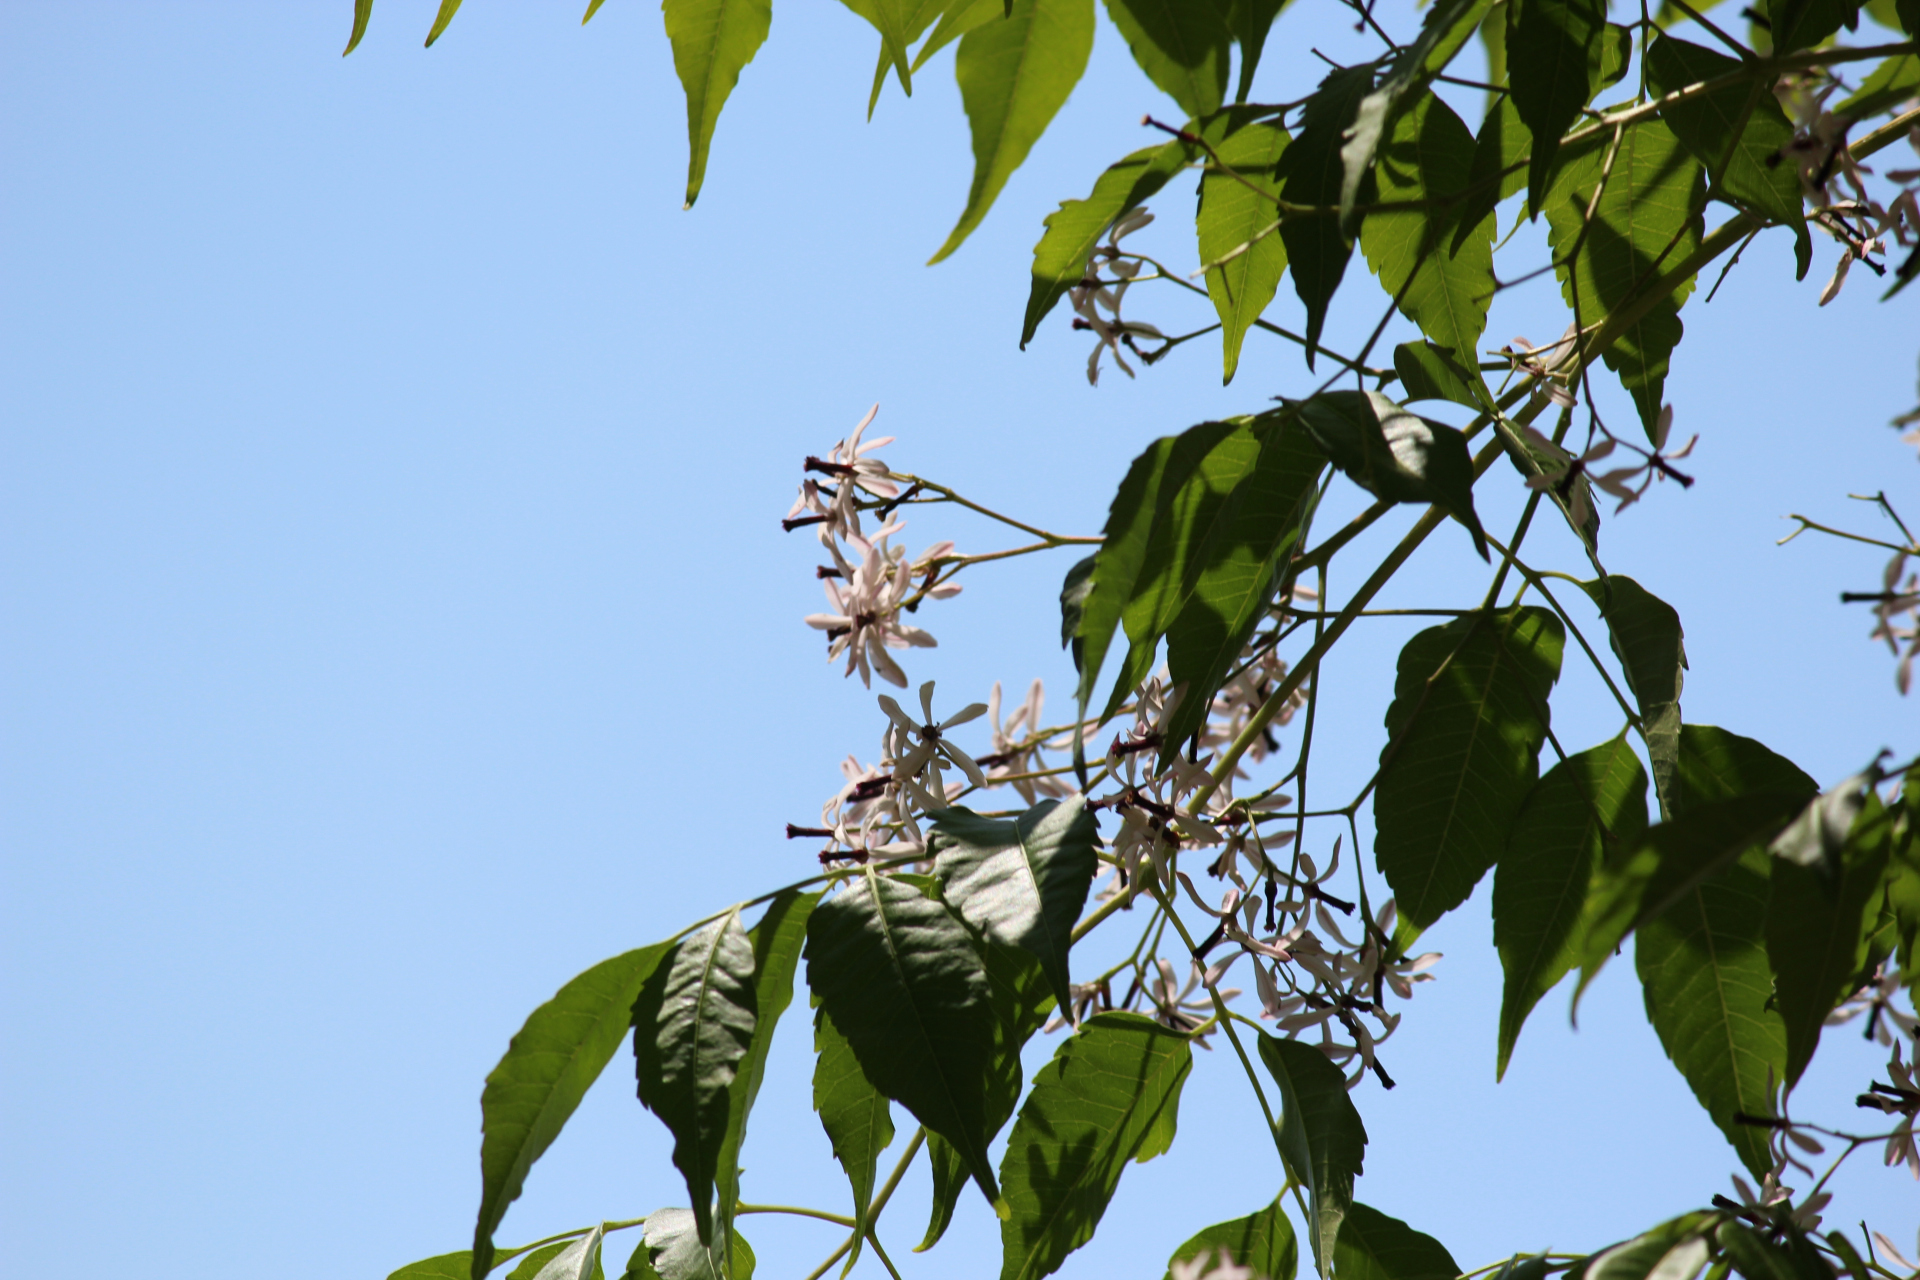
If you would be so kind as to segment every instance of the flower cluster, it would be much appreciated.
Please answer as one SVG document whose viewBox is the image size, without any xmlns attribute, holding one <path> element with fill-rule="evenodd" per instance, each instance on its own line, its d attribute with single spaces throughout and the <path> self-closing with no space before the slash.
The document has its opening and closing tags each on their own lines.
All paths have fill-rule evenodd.
<svg viewBox="0 0 1920 1280">
<path fill-rule="evenodd" d="M 1694 483 L 1693 478 L 1675 469 L 1671 463 L 1689 456 L 1698 441 L 1697 434 L 1672 453 L 1664 452 L 1674 416 L 1672 406 L 1664 405 L 1656 421 L 1651 452 L 1604 432 L 1577 458 L 1531 427 L 1522 428 L 1526 442 L 1542 466 L 1541 474 L 1526 479 L 1528 489 L 1555 493 L 1565 501 L 1574 525 L 1585 526 L 1592 515 L 1588 486 L 1576 483 L 1582 477 L 1618 500 L 1616 515 L 1642 498 L 1655 480 L 1674 479 L 1686 488 Z M 1595 472 L 1592 465 L 1611 457 L 1621 445 L 1640 456 L 1638 463 Z"/>
<path fill-rule="evenodd" d="M 1154 216 L 1143 208 L 1128 213 L 1114 223 L 1104 244 L 1098 245 L 1090 255 L 1083 279 L 1069 290 L 1068 299 L 1076 315 L 1073 328 L 1092 331 L 1098 340 L 1088 360 L 1087 374 L 1090 384 L 1097 385 L 1102 354 L 1110 350 L 1122 371 L 1130 378 L 1134 375 L 1122 352 L 1123 346 L 1150 362 L 1154 357 L 1140 351 L 1134 341 L 1137 336 L 1164 341 L 1167 336 L 1151 324 L 1121 319 L 1120 310 L 1124 296 L 1142 268 L 1142 260 L 1120 248 L 1120 239 L 1152 223 Z M 1113 278 L 1101 279 L 1102 268 Z"/>
<path fill-rule="evenodd" d="M 1874 608 L 1875 626 L 1869 638 L 1877 641 L 1884 640 L 1897 660 L 1895 677 L 1897 686 L 1903 695 L 1910 690 L 1915 659 L 1920 653 L 1920 574 L 1909 573 L 1902 579 L 1909 553 L 1903 550 L 1895 553 L 1883 572 L 1882 588 Z"/>
</svg>

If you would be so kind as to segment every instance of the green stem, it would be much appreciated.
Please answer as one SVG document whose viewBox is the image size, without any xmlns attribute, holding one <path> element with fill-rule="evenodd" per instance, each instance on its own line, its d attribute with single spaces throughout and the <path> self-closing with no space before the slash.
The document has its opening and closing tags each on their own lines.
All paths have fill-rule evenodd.
<svg viewBox="0 0 1920 1280">
<path fill-rule="evenodd" d="M 782 1214 L 812 1218 L 836 1224 L 851 1229 L 857 1226 L 855 1219 L 842 1215 L 803 1207 L 779 1205 L 764 1205 L 740 1203 L 736 1205 L 736 1214 Z"/>
<path fill-rule="evenodd" d="M 886 1206 L 909 1166 L 925 1142 L 926 1131 L 924 1126 L 917 1128 L 908 1146 L 887 1180 L 874 1198 L 868 1212 L 868 1238 L 873 1239 L 874 1224 Z M 837 1262 L 849 1253 L 859 1236 L 851 1235 L 804 1280 L 819 1280 Z"/>
</svg>

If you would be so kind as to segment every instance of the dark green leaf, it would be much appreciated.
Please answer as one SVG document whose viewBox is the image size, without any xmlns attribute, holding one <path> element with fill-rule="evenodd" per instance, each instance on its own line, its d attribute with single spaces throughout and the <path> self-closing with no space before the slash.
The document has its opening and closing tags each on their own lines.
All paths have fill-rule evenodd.
<svg viewBox="0 0 1920 1280">
<path fill-rule="evenodd" d="M 1152 83 L 1170 95 L 1190 117 L 1206 116 L 1221 109 L 1226 89 L 1231 38 L 1227 26 L 1213 4 L 1181 0 L 1105 0 L 1108 14 L 1126 41 L 1136 63 Z"/>
<path fill-rule="evenodd" d="M 1581 584 L 1608 622 L 1610 642 L 1638 704 L 1656 791 L 1663 813 L 1670 811 L 1672 778 L 1678 754 L 1681 719 L 1679 704 L 1687 663 L 1682 625 L 1675 609 L 1627 576 L 1611 575 Z"/>
<path fill-rule="evenodd" d="M 750 1280 L 756 1265 L 755 1255 L 737 1230 L 730 1231 L 731 1271 L 722 1251 L 705 1246 L 699 1241 L 694 1215 L 683 1207 L 656 1210 L 646 1218 L 643 1227 L 644 1239 L 628 1269 L 628 1276 L 636 1275 L 641 1250 L 658 1280 Z"/>
<path fill-rule="evenodd" d="M 1858 806 L 1829 805 L 1830 792 L 1808 807 L 1815 813 L 1851 807 L 1853 814 L 1830 866 L 1780 856 L 1780 841 L 1776 841 L 1766 928 L 1766 943 L 1777 1006 L 1785 1025 L 1787 1049 L 1785 1084 L 1792 1088 L 1815 1052 L 1826 1016 L 1869 979 L 1874 938 L 1879 929 L 1883 879 L 1891 849 L 1896 814 L 1884 806 L 1862 777 L 1845 783 L 1843 799 L 1865 800 Z M 1796 821 L 1780 839 L 1792 838 L 1804 825 Z M 1795 842 L 1817 846 L 1825 842 L 1815 835 Z"/>
<path fill-rule="evenodd" d="M 1461 902 L 1505 848 L 1513 823 L 1537 777 L 1539 749 L 1547 729 L 1547 700 L 1560 668 L 1565 633 L 1558 617 L 1544 608 L 1524 607 L 1468 617 L 1417 633 L 1400 652 L 1394 699 L 1385 717 L 1388 734 L 1374 796 L 1376 860 L 1393 891 L 1401 918 L 1400 939 L 1409 940 Z"/>
<path fill-rule="evenodd" d="M 1342 226 L 1350 234 L 1354 228 L 1354 205 L 1366 175 L 1372 168 L 1381 142 L 1405 102 L 1414 99 L 1446 65 L 1478 25 L 1491 0 L 1437 0 L 1428 10 L 1419 35 L 1399 50 L 1381 83 L 1361 101 L 1341 149 L 1343 172 L 1340 199 Z"/>
<path fill-rule="evenodd" d="M 1491 399 L 1486 393 L 1484 381 L 1477 367 L 1470 368 L 1455 357 L 1453 352 L 1423 340 L 1397 345 L 1394 362 L 1406 401 L 1443 399 L 1477 410 L 1487 407 Z"/>
<path fill-rule="evenodd" d="M 1280 166 L 1283 196 L 1291 205 L 1320 206 L 1327 212 L 1289 217 L 1280 228 L 1297 293 L 1307 310 L 1307 359 L 1310 370 L 1332 297 L 1337 290 L 1352 250 L 1352 241 L 1336 214 L 1341 203 L 1345 169 L 1340 151 L 1359 106 L 1373 88 L 1374 63 L 1331 71 L 1305 105 L 1301 130 L 1287 150 Z M 1372 184 L 1364 178 L 1355 199 L 1372 202 Z"/>
<path fill-rule="evenodd" d="M 1335 1271 L 1341 1280 L 1453 1280 L 1461 1271 L 1443 1245 L 1432 1237 L 1415 1230 L 1402 1221 L 1356 1201 L 1342 1226 L 1335 1254 Z"/>
<path fill-rule="evenodd" d="M 1287 262 L 1286 247 L 1278 232 L 1276 169 L 1291 139 L 1286 131 L 1273 123 L 1252 119 L 1250 111 L 1234 110 L 1210 125 L 1206 133 L 1221 164 L 1209 163 L 1201 181 L 1196 226 L 1201 264 L 1206 264 L 1206 287 L 1221 321 L 1224 365 L 1223 382 L 1232 382 L 1245 335 L 1272 300 Z"/>
<path fill-rule="evenodd" d="M 1494 937 L 1506 976 L 1499 1028 L 1497 1074 L 1503 1076 L 1519 1034 L 1530 1009 L 1580 960 L 1579 926 L 1592 879 L 1609 856 L 1617 857 L 1638 846 L 1647 826 L 1646 775 L 1625 739 L 1618 739 L 1569 757 L 1552 768 L 1534 785 L 1513 824 L 1495 876 L 1493 892 Z"/>
<path fill-rule="evenodd" d="M 1071 1008 L 1068 956 L 1071 930 L 1078 919 L 1097 867 L 1098 830 L 1080 795 L 1065 803 L 1045 799 L 1015 820 L 985 819 L 958 805 L 936 814 L 928 844 L 946 900 L 971 927 L 997 943 L 1024 949 L 1039 960 L 1061 1008 Z"/>
<path fill-rule="evenodd" d="M 1476 138 L 1467 197 L 1463 201 L 1453 236 L 1455 247 L 1460 246 L 1500 202 L 1526 188 L 1531 137 L 1509 95 L 1502 95 L 1490 109 Z"/>
<path fill-rule="evenodd" d="M 1640 1235 L 1595 1254 L 1573 1273 L 1581 1280 L 1649 1280 L 1658 1267 L 1658 1280 L 1690 1280 L 1708 1260 L 1708 1245 L 1702 1233 L 1713 1226 L 1718 1217 L 1715 1213 L 1699 1211 L 1670 1220 Z"/>
<path fill-rule="evenodd" d="M 342 57 L 352 53 L 364 36 L 370 16 L 373 0 L 354 0 L 354 16 L 349 41 L 343 52 Z"/>
<path fill-rule="evenodd" d="M 865 1076 L 884 1094 L 905 1106 L 927 1129 L 954 1144 L 990 1201 L 1000 1200 L 987 1152 L 987 1094 L 995 1053 L 996 1024 L 984 964 L 963 922 L 945 906 L 908 883 L 867 869 L 815 908 L 809 921 L 806 953 L 808 982 L 826 1012 L 851 1045 Z"/>
<path fill-rule="evenodd" d="M 1249 98 L 1254 77 L 1272 24 L 1289 0 L 1231 0 L 1227 21 L 1233 37 L 1240 47 L 1241 58 L 1235 101 L 1244 102 Z"/>
<path fill-rule="evenodd" d="M 573 1241 L 561 1241 L 529 1250 L 513 1268 L 506 1273 L 505 1280 L 535 1280 L 546 1267 L 570 1246 Z"/>
<path fill-rule="evenodd" d="M 1773 55 L 1782 56 L 1816 45 L 1834 34 L 1844 25 L 1850 28 L 1855 25 L 1861 0 L 1769 0 L 1766 7 Z"/>
<path fill-rule="evenodd" d="M 1488 557 L 1485 539 L 1472 501 L 1474 470 L 1463 434 L 1455 428 L 1413 414 L 1379 393 L 1367 391 L 1330 391 L 1303 402 L 1287 402 L 1289 407 L 1298 406 L 1299 420 L 1336 467 L 1375 496 L 1386 501 L 1432 503 L 1455 517 L 1468 529 L 1482 558 Z"/>
<path fill-rule="evenodd" d="M 857 1226 L 847 1264 L 849 1270 L 859 1257 L 875 1182 L 878 1157 L 894 1139 L 889 1100 L 867 1081 L 850 1046 L 823 1010 L 816 1019 L 815 1034 L 816 1063 L 813 1078 L 813 1105 L 828 1136 L 835 1159 L 842 1165 L 851 1186 Z"/>
<path fill-rule="evenodd" d="M 1321 1276 L 1326 1276 L 1336 1257 L 1343 1222 L 1353 1206 L 1353 1182 L 1362 1172 L 1367 1133 L 1348 1093 L 1344 1076 L 1317 1048 L 1301 1042 L 1262 1034 L 1258 1043 L 1259 1055 L 1280 1089 L 1282 1112 L 1278 1141 L 1286 1168 L 1305 1193 L 1309 1217 L 1309 1244 Z"/>
<path fill-rule="evenodd" d="M 1606 0 L 1509 0 L 1507 46 L 1511 95 L 1517 113 L 1533 140 L 1528 180 L 1528 211 L 1536 216 L 1542 208 L 1562 138 L 1596 91 L 1601 36 L 1606 26 Z"/>
<path fill-rule="evenodd" d="M 1472 362 L 1495 288 L 1492 263 L 1496 218 L 1491 208 L 1462 236 L 1454 224 L 1471 182 L 1476 143 L 1466 124 L 1441 99 L 1427 92 L 1400 113 L 1380 154 L 1375 175 L 1381 203 L 1404 202 L 1412 207 L 1376 211 L 1367 217 L 1361 231 L 1361 249 L 1383 287 L 1432 342 Z"/>
<path fill-rule="evenodd" d="M 733 1105 L 732 1084 L 754 1038 L 757 1017 L 753 948 L 736 910 L 685 938 L 647 982 L 633 1010 L 634 1040 L 640 1100 L 675 1134 L 673 1160 L 685 1178 L 702 1243 L 713 1241 L 712 1207 L 722 1147 L 738 1144 L 734 1132 L 744 1118 Z"/>
<path fill-rule="evenodd" d="M 1295 1235 L 1279 1197 L 1257 1213 L 1206 1227 L 1175 1250 L 1170 1259 L 1167 1280 L 1171 1280 L 1174 1265 L 1204 1259 L 1206 1272 L 1214 1270 L 1219 1260 L 1251 1271 L 1258 1280 L 1292 1280 L 1297 1271 L 1298 1253 Z"/>
<path fill-rule="evenodd" d="M 425 42 L 425 47 L 431 47 L 447 27 L 461 6 L 462 0 L 441 0 L 437 13 Z"/>
<path fill-rule="evenodd" d="M 1092 589 L 1091 577 L 1097 560 L 1097 554 L 1087 556 L 1070 568 L 1063 583 L 1060 595 L 1062 618 L 1062 648 L 1071 648 L 1076 671 L 1080 669 L 1083 645 L 1079 639 L 1079 635 L 1085 602 Z"/>
<path fill-rule="evenodd" d="M 660 943 L 601 962 L 567 983 L 551 1000 L 533 1012 L 487 1080 L 483 1093 L 482 1196 L 476 1225 L 472 1280 L 481 1280 L 492 1267 L 494 1248 L 491 1237 L 512 1201 L 518 1197 L 531 1166 L 552 1142 L 625 1036 L 636 997 L 671 947 Z"/>
<path fill-rule="evenodd" d="M 1816 1271 L 1804 1268 L 1789 1249 L 1764 1238 L 1738 1222 L 1727 1221 L 1718 1226 L 1718 1243 L 1744 1280 L 1826 1280 L 1833 1272 L 1815 1261 Z"/>
<path fill-rule="evenodd" d="M 662 8 L 676 70 L 686 95 L 690 156 L 685 204 L 690 209 L 703 186 L 709 151 L 719 115 L 741 72 L 765 41 L 770 27 L 771 0 L 663 0 Z"/>
<path fill-rule="evenodd" d="M 1143 1162 L 1166 1151 L 1174 1140 L 1180 1092 L 1192 1065 L 1188 1038 L 1134 1013 L 1103 1013 L 1087 1020 L 1039 1073 L 1015 1124 L 1001 1168 L 1011 1215 L 1002 1223 L 1003 1259 L 1002 1280 L 1036 1280 L 1055 1271 L 1071 1251 L 1090 1239 L 1129 1161 Z"/>
<path fill-rule="evenodd" d="M 1765 82 L 1755 79 L 1669 105 L 1661 111 L 1663 119 L 1709 173 L 1719 173 L 1717 193 L 1794 228 L 1803 242 L 1806 238 L 1800 182 L 1796 165 L 1779 162 L 1785 147 L 1791 142 L 1795 131 Z M 1738 69 L 1740 63 L 1711 50 L 1663 35 L 1651 45 L 1646 62 L 1652 92 L 1664 96 L 1692 84 L 1711 80 Z"/>
<path fill-rule="evenodd" d="M 1585 218 L 1596 186 L 1600 184 L 1610 143 L 1604 138 L 1589 139 L 1562 160 L 1546 205 L 1551 241 L 1565 297 L 1582 327 L 1591 326 L 1639 301 L 1661 274 L 1678 266 L 1698 247 L 1702 232 L 1704 172 L 1663 121 L 1648 119 L 1626 126 L 1591 222 Z M 1649 440 L 1654 440 L 1669 357 L 1684 331 L 1677 312 L 1693 285 L 1690 277 L 1622 333 L 1602 355 L 1633 397 Z"/>
<path fill-rule="evenodd" d="M 1045 219 L 1046 230 L 1034 249 L 1030 291 L 1021 340 L 1023 350 L 1054 305 L 1085 277 L 1091 253 L 1111 225 L 1158 192 L 1167 181 L 1181 171 L 1191 158 L 1191 145 L 1175 139 L 1163 145 L 1140 149 L 1105 170 L 1086 200 L 1068 200 Z"/>
<path fill-rule="evenodd" d="M 408 1264 L 389 1274 L 388 1280 L 469 1280 L 471 1273 L 472 1253 L 467 1250 L 432 1257 Z"/>
<path fill-rule="evenodd" d="M 1834 113 L 1852 120 L 1859 120 L 1896 108 L 1920 95 L 1920 55 L 1909 53 L 1888 58 L 1866 77 L 1858 90 L 1833 108 Z"/>
<path fill-rule="evenodd" d="M 965 210 L 931 263 L 949 256 L 979 224 L 1013 172 L 1018 168 L 1084 72 L 1091 49 L 1094 29 L 1093 0 L 1014 0 L 1006 18 L 983 23 L 962 37 L 956 61 L 956 74 L 971 129 L 975 170 Z"/>
</svg>

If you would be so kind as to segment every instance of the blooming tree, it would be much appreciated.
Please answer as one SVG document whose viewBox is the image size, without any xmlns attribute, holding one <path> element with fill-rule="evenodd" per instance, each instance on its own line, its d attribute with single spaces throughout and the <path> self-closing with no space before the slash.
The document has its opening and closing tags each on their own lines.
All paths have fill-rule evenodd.
<svg viewBox="0 0 1920 1280">
<path fill-rule="evenodd" d="M 1804 276 L 1820 243 L 1838 247 L 1824 305 L 1860 266 L 1898 293 L 1920 270 L 1920 168 L 1874 157 L 1920 143 L 1920 2 L 1769 0 L 1737 38 L 1683 0 L 1614 13 L 1603 0 L 1431 0 L 1423 15 L 1342 0 L 1379 47 L 1297 103 L 1250 102 L 1255 70 L 1285 0 L 1106 0 L 1137 66 L 1183 113 L 1048 218 L 1033 255 L 1024 339 L 1064 300 L 1093 341 L 1085 376 L 1134 375 L 1216 331 L 1229 381 L 1252 331 L 1298 347 L 1308 377 L 1298 394 L 1158 440 L 1131 462 L 1098 535 L 1058 534 L 907 469 L 869 414 L 803 470 L 784 528 L 817 544 L 825 656 L 875 694 L 873 754 L 849 754 L 816 822 L 789 824 L 807 874 L 580 974 L 528 1018 L 483 1090 L 482 1195 L 472 1248 L 402 1267 L 393 1280 L 589 1280 L 617 1232 L 637 1228 L 629 1280 L 745 1280 L 756 1264 L 737 1223 L 749 1212 L 799 1212 L 839 1224 L 846 1238 L 808 1280 L 870 1252 L 897 1279 L 880 1220 L 909 1166 L 928 1161 L 934 1197 L 920 1249 L 938 1243 L 962 1195 L 982 1194 L 1002 1220 L 1002 1280 L 1040 1280 L 1092 1236 L 1126 1166 L 1167 1150 L 1197 1047 L 1248 1079 L 1287 1177 L 1266 1209 L 1199 1229 L 1168 1258 L 1174 1280 L 1290 1280 L 1302 1266 L 1341 1280 L 1497 1280 L 1903 1277 L 1909 1243 L 1827 1227 L 1834 1170 L 1856 1156 L 1920 1179 L 1913 989 L 1920 906 L 1920 762 L 1883 755 L 1826 789 L 1767 745 L 1682 716 L 1683 634 L 1677 611 L 1601 558 L 1600 523 L 1695 482 L 1663 388 L 1695 282 L 1763 233 L 1790 236 Z M 1393 1088 L 1390 1042 L 1439 962 L 1420 937 L 1489 875 L 1503 986 L 1497 1050 L 1502 1072 L 1536 1002 L 1571 976 L 1577 995 L 1628 941 L 1659 1041 L 1744 1168 L 1727 1196 L 1596 1252 L 1520 1255 L 1466 1272 L 1438 1240 L 1357 1200 L 1368 1091 Z M 1094 0 L 847 0 L 880 37 L 874 97 L 951 43 L 978 167 L 946 256 L 976 227 L 1088 63 Z M 494 1241 L 508 1207 L 591 1083 L 630 1041 L 641 1100 L 670 1130 L 689 1205 L 506 1249 Z M 1322 666 L 1416 549 L 1433 536 L 1463 537 L 1488 565 L 1485 591 L 1444 609 L 1401 650 L 1377 768 L 1356 796 L 1309 800 Z M 1072 690 L 968 700 L 909 672 L 969 570 L 1064 550 L 1060 636 L 1079 672 Z M 843 1211 L 756 1206 L 742 1198 L 740 1154 L 775 1030 L 802 976 L 813 1005 L 814 1103 L 848 1187 Z M 725 96 L 769 32 L 766 0 L 665 0 L 665 23 L 689 103 L 691 205 Z M 1920 641 L 1919 543 L 1881 492 L 1899 541 L 1798 521 L 1891 552 L 1878 591 L 1861 592 L 1904 696 Z M 1794 1093 L 1826 1027 L 1849 1021 L 1888 1052 L 1884 1073 L 1837 1101 Z M 1552 343 L 1485 338 L 1490 303 L 1512 283 L 1551 272 L 1572 320 Z M 1550 712 L 1563 661 L 1591 664 L 1617 706 L 1619 731 L 1595 745 L 1560 741 Z M 1371 339 L 1351 353 L 1322 345 L 1325 317 L 1356 250 L 1387 296 Z M 1181 180 L 1198 183 L 1192 277 L 1142 248 L 1148 201 Z M 956 505 L 1005 529 L 1009 545 L 966 553 L 942 540 L 912 555 L 905 524 Z M 1399 519 L 1405 534 L 1336 599 L 1327 576 L 1360 532 Z M 1203 297 L 1216 319 L 1178 334 L 1138 318 L 1144 297 Z M 1476 488 L 1523 485 L 1524 513 L 1503 539 L 1481 526 Z M 1573 532 L 1579 563 L 1547 565 L 1525 548 L 1535 523 L 1558 520 Z M 1495 240 L 1500 212 L 1546 222 L 1547 260 L 1507 262 L 1534 249 Z M 1340 528 L 1315 520 L 1331 485 L 1357 485 L 1375 500 Z M 1264 318 L 1286 274 L 1307 311 L 1304 334 Z M 1618 380 L 1634 420 L 1604 421 L 1594 380 Z M 1486 82 L 1449 71 L 1476 34 L 1486 47 Z M 918 1126 L 885 1178 L 896 1105 Z M 1582 595 L 1607 634 L 1587 636 L 1563 602 Z M 1020 1055 L 1038 1036 L 1053 1057 L 1026 1082 Z M 1396 316 L 1419 335 L 1379 352 Z M 372 0 L 356 0 L 352 43 L 365 32 Z M 444 0 L 429 44 L 460 6 Z"/>
</svg>

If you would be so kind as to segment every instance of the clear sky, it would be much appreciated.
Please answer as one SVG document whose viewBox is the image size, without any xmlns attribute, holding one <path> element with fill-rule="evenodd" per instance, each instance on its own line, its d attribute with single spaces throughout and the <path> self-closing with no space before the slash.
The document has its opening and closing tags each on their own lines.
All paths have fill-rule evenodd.
<svg viewBox="0 0 1920 1280">
<path fill-rule="evenodd" d="M 342 61 L 351 4 L 10 3 L 0 13 L 0 786 L 4 1269 L 216 1276 L 371 1277 L 471 1238 L 481 1081 L 524 1016 L 573 973 L 745 894 L 808 874 L 813 847 L 779 837 L 838 787 L 841 756 L 873 758 L 881 723 L 870 695 L 821 661 L 812 544 L 779 531 L 805 454 L 826 450 L 877 400 L 892 462 L 1063 531 L 1095 532 L 1124 465 L 1152 437 L 1313 386 L 1290 348 L 1254 339 L 1230 388 L 1205 340 L 1138 378 L 1083 379 L 1087 340 L 1056 314 L 1024 354 L 1015 341 L 1040 217 L 1143 139 L 1139 115 L 1168 111 L 1103 23 L 1089 76 L 979 233 L 944 266 L 923 267 L 961 209 L 971 159 L 947 53 L 864 122 L 874 40 L 840 5 L 786 3 L 723 118 L 703 199 L 683 213 L 684 107 L 654 4 L 612 0 L 583 32 L 577 4 L 470 3 L 435 49 L 422 51 L 430 0 L 381 0 L 363 48 Z M 1681 609 L 1691 658 L 1686 715 L 1761 738 L 1831 783 L 1885 748 L 1920 750 L 1919 717 L 1839 590 L 1877 587 L 1880 553 L 1810 536 L 1778 549 L 1789 511 L 1872 530 L 1872 513 L 1844 495 L 1881 489 L 1920 518 L 1915 456 L 1885 424 L 1914 403 L 1917 290 L 1885 306 L 1862 272 L 1831 307 L 1814 305 L 1836 247 L 1797 285 L 1784 232 L 1759 240 L 1710 306 L 1696 293 L 1669 389 L 1680 434 L 1701 433 L 1691 492 L 1666 484 L 1604 532 L 1606 557 Z M 1598 1247 L 1724 1191 L 1735 1160 L 1659 1050 L 1624 959 L 1602 975 L 1571 1032 L 1562 990 L 1538 1008 L 1503 1085 L 1493 1083 L 1498 984 L 1483 888 L 1429 937 L 1446 956 L 1389 1048 L 1399 1088 L 1356 1095 L 1373 1137 L 1359 1197 L 1439 1236 L 1468 1267 L 1523 1249 Z M 1200 1062 L 1172 1155 L 1129 1170 L 1099 1237 L 1063 1275 L 1151 1274 L 1193 1228 L 1263 1206 L 1282 1178 L 1227 1054 Z M 507 1216 L 503 1243 L 682 1201 L 664 1129 L 636 1105 L 623 1052 Z M 955 704 L 1043 676 L 1061 707 L 1069 680 L 1053 602 L 1066 557 L 1018 562 L 920 615 L 942 644 L 909 664 Z M 748 1195 L 842 1209 L 847 1193 L 808 1105 L 804 1000 L 784 1023 L 746 1154 Z M 1372 770 L 1396 652 L 1411 627 L 1364 630 L 1330 667 L 1315 785 L 1343 798 Z M 1333 15 L 1283 17 L 1259 96 L 1292 98 L 1355 38 Z M 1452 604 L 1484 581 L 1465 537 L 1442 530 L 1383 604 Z M 1821 1119 L 1851 1124 L 1851 1100 L 1881 1059 L 1850 1031 L 1831 1033 L 1802 1091 Z M 913 1276 L 976 1276 L 998 1263 L 995 1221 L 972 1196 L 945 1244 L 908 1262 Z M 1843 1179 L 1848 1210 L 1910 1242 L 1920 1195 L 1864 1156 Z M 830 1226 L 754 1217 L 743 1224 L 769 1275 L 803 1274 L 838 1241 Z M 1598 683 L 1570 657 L 1553 718 L 1570 750 L 1614 732 Z M 1557 337 L 1567 318 L 1548 283 L 1503 294 L 1487 339 Z M 1328 340 L 1356 348 L 1381 303 L 1357 258 Z M 980 521 L 916 510 L 906 541 L 1004 546 Z M 912 1177 L 885 1219 L 899 1259 L 924 1223 L 925 1177 Z M 1194 266 L 1183 191 L 1142 243 Z M 1523 491 L 1498 468 L 1480 501 L 1490 529 L 1510 524 Z M 1175 329 L 1201 313 L 1142 290 L 1136 314 Z M 1572 542 L 1548 530 L 1528 544 L 1542 564 L 1577 569 Z M 1363 560 L 1415 518 L 1406 510 L 1341 560 Z M 1300 324 L 1289 285 L 1273 314 Z"/>
</svg>

